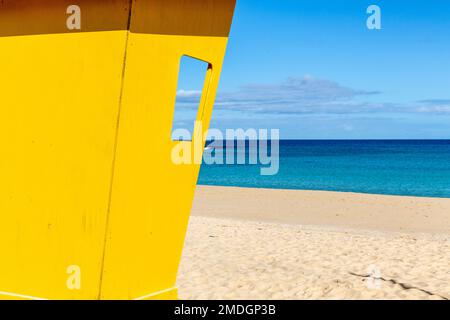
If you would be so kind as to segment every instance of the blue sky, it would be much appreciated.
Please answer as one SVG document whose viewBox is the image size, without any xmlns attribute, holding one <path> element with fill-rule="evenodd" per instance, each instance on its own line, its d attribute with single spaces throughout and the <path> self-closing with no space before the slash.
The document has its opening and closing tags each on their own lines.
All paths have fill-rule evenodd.
<svg viewBox="0 0 450 320">
<path fill-rule="evenodd" d="M 450 138 L 450 1 L 438 0 L 399 0 L 379 1 L 349 0 L 238 0 L 211 126 L 219 129 L 234 128 L 280 128 L 281 139 L 378 139 Z M 178 100 L 187 108 L 194 106 L 195 90 L 199 90 L 198 80 L 180 79 Z M 371 3 L 381 7 L 382 30 L 369 30 L 366 26 L 367 15 L 366 10 Z"/>
</svg>

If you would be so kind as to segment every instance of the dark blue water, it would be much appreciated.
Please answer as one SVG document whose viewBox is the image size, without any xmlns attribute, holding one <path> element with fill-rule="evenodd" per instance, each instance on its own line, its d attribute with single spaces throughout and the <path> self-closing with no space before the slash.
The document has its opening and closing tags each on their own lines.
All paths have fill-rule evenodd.
<svg viewBox="0 0 450 320">
<path fill-rule="evenodd" d="M 278 174 L 271 176 L 260 176 L 260 165 L 202 165 L 198 184 L 211 185 L 266 188 L 338 191 L 396 195 L 439 197 L 450 197 L 450 140 L 284 140 L 280 142 L 279 157 L 280 161 Z"/>
</svg>

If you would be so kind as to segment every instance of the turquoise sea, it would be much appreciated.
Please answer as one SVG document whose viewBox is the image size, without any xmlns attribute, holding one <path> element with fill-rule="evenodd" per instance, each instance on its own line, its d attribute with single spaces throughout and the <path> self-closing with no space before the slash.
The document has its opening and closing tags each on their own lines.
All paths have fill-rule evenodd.
<svg viewBox="0 0 450 320">
<path fill-rule="evenodd" d="M 260 165 L 235 165 L 215 164 L 211 165 L 203 164 L 201 169 L 198 184 L 209 185 L 288 189 L 313 190 L 322 190 L 397 195 L 437 197 L 450 197 L 450 140 L 281 140 L 279 150 L 279 173 L 272 176 L 260 176 Z M 234 146 L 236 152 L 244 152 L 248 157 L 248 148 L 241 150 Z"/>
</svg>

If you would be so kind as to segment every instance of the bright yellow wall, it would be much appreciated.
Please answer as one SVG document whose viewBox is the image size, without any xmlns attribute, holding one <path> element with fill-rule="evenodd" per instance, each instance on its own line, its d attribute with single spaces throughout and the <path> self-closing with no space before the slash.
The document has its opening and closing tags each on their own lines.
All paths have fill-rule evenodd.
<svg viewBox="0 0 450 320">
<path fill-rule="evenodd" d="M 68 31 L 64 29 L 66 1 L 5 0 L 0 5 L 0 298 L 98 299 L 176 298 L 175 280 L 199 169 L 198 164 L 176 166 L 171 159 L 171 130 L 180 60 L 183 54 L 207 61 L 210 65 L 198 117 L 203 123 L 203 132 L 207 129 L 216 92 L 235 0 L 140 0 L 78 1 L 82 11 L 82 30 Z M 81 267 L 81 289 L 70 290 L 67 286 L 67 268 L 72 265 Z"/>
<path fill-rule="evenodd" d="M 82 33 L 12 37 L 0 38 L 0 113 L 0 291 L 49 298 L 95 298 L 98 293 L 106 214 L 108 206 L 117 117 L 122 76 L 122 63 L 124 58 L 126 31 L 115 31 L 104 33 Z M 82 268 L 82 289 L 77 291 L 66 290 L 67 266 L 74 264 Z"/>
</svg>

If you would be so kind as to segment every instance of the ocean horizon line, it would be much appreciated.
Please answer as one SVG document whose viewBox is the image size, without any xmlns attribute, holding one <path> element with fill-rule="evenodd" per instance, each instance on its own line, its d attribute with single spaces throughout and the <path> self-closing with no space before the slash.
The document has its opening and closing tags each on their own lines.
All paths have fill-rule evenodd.
<svg viewBox="0 0 450 320">
<path fill-rule="evenodd" d="M 250 164 L 228 164 L 222 163 L 202 165 L 199 178 L 199 184 L 244 187 L 260 187 L 274 189 L 317 190 L 410 196 L 439 197 L 450 198 L 450 140 L 360 140 L 281 140 L 276 154 L 279 158 L 279 169 L 276 175 L 270 176 L 260 176 L 260 165 Z M 223 141 L 224 148 L 235 148 L 234 154 L 245 152 L 246 159 L 250 157 L 251 149 L 247 148 L 248 142 L 241 141 L 241 145 L 232 142 L 228 145 Z"/>
</svg>

